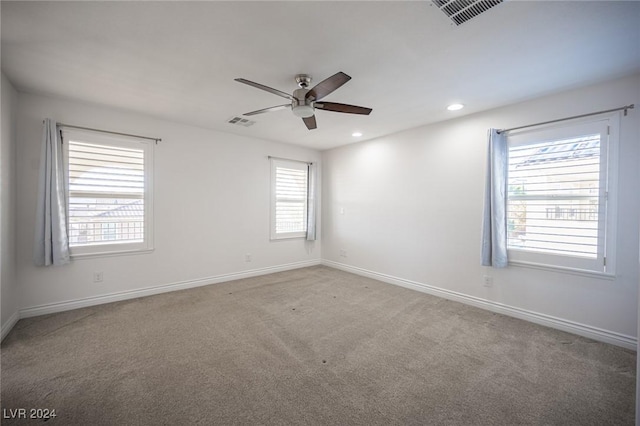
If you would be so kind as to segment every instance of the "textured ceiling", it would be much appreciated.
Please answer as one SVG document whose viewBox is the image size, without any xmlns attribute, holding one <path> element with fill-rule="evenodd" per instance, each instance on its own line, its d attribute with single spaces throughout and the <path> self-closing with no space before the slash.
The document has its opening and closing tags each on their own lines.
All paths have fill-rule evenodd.
<svg viewBox="0 0 640 426">
<path fill-rule="evenodd" d="M 541 2 L 508 1 L 458 27 L 428 1 L 352 2 L 1 2 L 2 69 L 19 90 L 118 107 L 197 126 L 321 149 L 325 149 L 357 141 L 350 134 L 360 130 L 363 140 L 430 123 L 640 71 L 640 2 L 593 1 Z M 317 111 L 318 130 L 308 131 L 301 120 L 286 110 L 251 117 L 258 123 L 248 128 L 227 124 L 228 119 L 246 112 L 284 103 L 282 98 L 233 81 L 240 76 L 290 93 L 297 88 L 293 77 L 300 72 L 313 76 L 315 84 L 341 70 L 354 78 L 324 100 L 373 107 L 370 117 Z M 457 112 L 445 111 L 446 104 L 461 101 L 467 108 Z"/>
</svg>

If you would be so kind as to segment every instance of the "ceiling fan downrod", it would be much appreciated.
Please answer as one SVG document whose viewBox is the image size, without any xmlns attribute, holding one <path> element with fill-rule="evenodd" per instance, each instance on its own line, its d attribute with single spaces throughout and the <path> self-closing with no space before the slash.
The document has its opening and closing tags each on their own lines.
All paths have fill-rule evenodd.
<svg viewBox="0 0 640 426">
<path fill-rule="evenodd" d="M 305 89 L 309 87 L 312 80 L 310 76 L 304 74 L 300 74 L 295 77 L 296 82 L 300 88 Z"/>
</svg>

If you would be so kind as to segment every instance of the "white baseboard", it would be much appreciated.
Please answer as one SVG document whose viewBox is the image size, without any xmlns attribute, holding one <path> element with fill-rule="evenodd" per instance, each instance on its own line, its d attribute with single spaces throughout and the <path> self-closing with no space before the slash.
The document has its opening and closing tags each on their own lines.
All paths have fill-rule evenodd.
<svg viewBox="0 0 640 426">
<path fill-rule="evenodd" d="M 19 311 L 15 311 L 11 316 L 6 322 L 5 324 L 2 324 L 0 338 L 0 343 L 6 337 L 15 325 L 19 319 Z"/>
<path fill-rule="evenodd" d="M 519 308 L 441 288 L 360 268 L 329 260 L 322 260 L 323 265 L 371 278 L 384 282 L 412 289 L 439 297 L 463 303 L 498 313 L 532 322 L 538 324 L 607 343 L 637 351 L 637 338 L 583 324 Z"/>
<path fill-rule="evenodd" d="M 25 308 L 13 314 L 6 323 L 2 325 L 1 334 L 1 340 L 8 334 L 19 319 L 59 312 L 113 302 L 213 284 L 317 265 L 324 265 L 381 281 L 474 306 L 484 309 L 586 337 L 599 341 L 616 345 L 636 351 L 637 345 L 637 339 L 633 337 L 579 323 L 519 308 L 414 281 L 396 277 L 333 261 L 317 259 L 262 268 L 183 281 L 128 291 Z"/>
<path fill-rule="evenodd" d="M 317 265 L 321 265 L 321 259 L 304 261 L 268 267 L 238 272 L 182 281 L 156 286 L 133 290 L 55 303 L 24 308 L 19 311 L 19 318 L 27 318 L 42 315 L 65 311 L 97 305 L 175 291 L 246 278 Z M 2 331 L 4 337 L 5 329 L 3 326 Z M 18 318 L 17 313 L 14 323 Z"/>
</svg>

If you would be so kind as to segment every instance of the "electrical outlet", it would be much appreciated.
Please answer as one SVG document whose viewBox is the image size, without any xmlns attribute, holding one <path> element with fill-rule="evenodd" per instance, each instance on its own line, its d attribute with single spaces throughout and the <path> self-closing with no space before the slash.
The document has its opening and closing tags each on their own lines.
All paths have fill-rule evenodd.
<svg viewBox="0 0 640 426">
<path fill-rule="evenodd" d="M 493 277 L 485 275 L 484 277 L 483 275 L 483 286 L 486 287 L 492 287 L 493 285 Z"/>
<path fill-rule="evenodd" d="M 94 272 L 93 277 L 93 282 L 96 283 L 103 282 L 103 272 Z"/>
<path fill-rule="evenodd" d="M 248 254 L 245 254 L 245 262 L 251 262 L 252 260 L 252 255 L 250 253 L 246 253 Z"/>
<path fill-rule="evenodd" d="M 344 249 L 340 249 L 340 257 L 347 257 L 347 251 Z"/>
</svg>

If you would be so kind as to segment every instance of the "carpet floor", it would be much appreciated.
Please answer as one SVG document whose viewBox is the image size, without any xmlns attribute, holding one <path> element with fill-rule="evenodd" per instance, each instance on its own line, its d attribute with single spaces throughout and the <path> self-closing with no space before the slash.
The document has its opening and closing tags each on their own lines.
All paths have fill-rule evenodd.
<svg viewBox="0 0 640 426">
<path fill-rule="evenodd" d="M 2 424 L 42 424 L 42 420 L 10 419 L 14 409 L 56 409 L 56 416 L 46 424 L 75 425 L 221 425 L 225 424 L 332 425 L 632 425 L 634 421 L 635 386 L 635 352 L 322 266 L 318 266 L 20 320 L 1 345 L 1 388 Z"/>
</svg>

